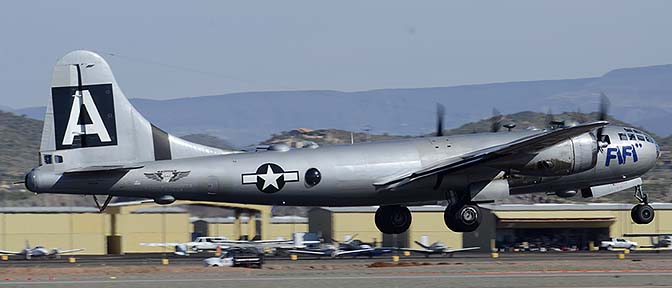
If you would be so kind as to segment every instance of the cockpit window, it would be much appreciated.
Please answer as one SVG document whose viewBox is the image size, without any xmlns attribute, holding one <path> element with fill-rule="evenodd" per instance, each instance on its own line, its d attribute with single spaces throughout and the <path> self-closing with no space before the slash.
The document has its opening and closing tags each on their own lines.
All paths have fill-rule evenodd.
<svg viewBox="0 0 672 288">
<path fill-rule="evenodd" d="M 632 129 L 626 128 L 623 129 L 627 132 L 633 132 Z"/>
<path fill-rule="evenodd" d="M 637 134 L 636 136 L 639 141 L 645 141 L 645 140 L 644 136 Z"/>
<path fill-rule="evenodd" d="M 642 132 L 638 130 L 634 129 L 632 129 L 633 132 L 642 134 Z"/>
<path fill-rule="evenodd" d="M 653 141 L 649 136 L 645 136 L 646 141 L 652 143 L 653 143 Z"/>
<path fill-rule="evenodd" d="M 618 133 L 620 140 L 622 140 L 627 141 L 628 139 L 628 138 L 625 133 Z"/>
<path fill-rule="evenodd" d="M 634 134 L 630 133 L 627 134 L 630 141 L 631 139 L 632 141 L 636 140 L 636 136 Z"/>
</svg>

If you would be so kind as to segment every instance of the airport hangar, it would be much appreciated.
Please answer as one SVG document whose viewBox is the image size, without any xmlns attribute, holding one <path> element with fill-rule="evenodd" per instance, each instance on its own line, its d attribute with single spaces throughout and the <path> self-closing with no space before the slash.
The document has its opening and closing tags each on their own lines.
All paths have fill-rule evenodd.
<svg viewBox="0 0 672 288">
<path fill-rule="evenodd" d="M 115 254 L 153 252 L 172 252 L 172 248 L 140 246 L 141 243 L 187 242 L 195 236 L 224 236 L 230 239 L 291 239 L 293 232 L 313 232 L 327 240 L 333 239 L 340 240 L 352 236 L 365 242 L 374 242 L 383 246 L 414 247 L 417 240 L 441 241 L 453 248 L 480 246 L 483 251 L 490 251 L 494 238 L 499 248 L 511 248 L 523 242 L 537 243 L 542 242 L 554 247 L 564 246 L 588 249 L 590 242 L 596 243 L 610 237 L 620 237 L 624 234 L 667 233 L 672 232 L 672 222 L 663 220 L 672 218 L 672 204 L 663 203 L 653 204 L 658 215 L 652 223 L 645 225 L 635 225 L 629 217 L 631 205 L 602 203 L 580 204 L 532 204 L 482 205 L 485 211 L 481 227 L 473 233 L 456 233 L 448 230 L 443 223 L 443 206 L 425 206 L 411 207 L 413 223 L 406 233 L 394 236 L 381 234 L 376 228 L 373 220 L 376 207 L 323 207 L 311 209 L 307 218 L 293 216 L 271 217 L 272 208 L 268 206 L 204 202 L 179 201 L 172 205 L 162 207 L 152 203 L 134 202 L 111 204 L 103 214 L 93 207 L 0 207 L 0 250 L 19 250 L 25 247 L 27 240 L 30 244 L 62 249 L 86 248 L 81 254 Z M 197 209 L 205 206 L 232 209 L 236 212 L 234 217 L 194 217 L 189 212 L 191 206 Z M 648 237 L 632 237 L 641 245 L 650 245 L 652 240 Z"/>
</svg>

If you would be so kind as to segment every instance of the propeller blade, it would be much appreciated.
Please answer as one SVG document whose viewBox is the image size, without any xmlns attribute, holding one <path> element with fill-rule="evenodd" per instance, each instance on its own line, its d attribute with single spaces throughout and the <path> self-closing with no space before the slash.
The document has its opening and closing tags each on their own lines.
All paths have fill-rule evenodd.
<svg viewBox="0 0 672 288">
<path fill-rule="evenodd" d="M 546 128 L 548 129 L 552 129 L 553 127 L 553 123 L 555 122 L 554 117 L 552 113 L 552 111 L 550 107 L 547 112 L 545 122 L 546 120 Z"/>
<path fill-rule="evenodd" d="M 437 125 L 436 136 L 443 136 L 443 125 L 445 112 L 445 108 L 442 104 L 438 103 L 437 104 Z"/>
<path fill-rule="evenodd" d="M 502 116 L 500 111 L 498 109 L 494 108 L 493 108 L 492 112 L 491 125 L 491 132 L 497 132 L 501 129 L 502 125 L 503 116 Z"/>
<path fill-rule="evenodd" d="M 601 92 L 600 95 L 599 120 L 602 121 L 606 121 L 608 116 L 608 111 L 610 104 L 610 102 L 608 98 L 604 92 Z M 603 128 L 598 128 L 596 138 L 597 136 L 598 141 L 602 141 L 603 137 Z"/>
<path fill-rule="evenodd" d="M 601 92 L 600 97 L 600 113 L 599 120 L 601 121 L 605 121 L 607 120 L 609 107 L 611 105 L 610 101 L 604 92 Z"/>
</svg>

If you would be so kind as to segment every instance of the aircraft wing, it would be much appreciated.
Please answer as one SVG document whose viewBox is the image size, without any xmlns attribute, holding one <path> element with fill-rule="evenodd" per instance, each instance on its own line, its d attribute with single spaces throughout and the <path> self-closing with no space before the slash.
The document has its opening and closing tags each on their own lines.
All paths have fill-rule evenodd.
<svg viewBox="0 0 672 288">
<path fill-rule="evenodd" d="M 17 255 L 21 253 L 22 252 L 16 251 L 10 251 L 4 250 L 0 250 L 0 254 L 8 254 Z"/>
<path fill-rule="evenodd" d="M 622 235 L 625 237 L 649 237 L 668 236 L 672 236 L 672 233 L 626 233 Z"/>
<path fill-rule="evenodd" d="M 479 247 L 466 247 L 468 248 L 452 249 L 445 249 L 444 248 L 443 253 L 449 254 L 451 253 L 462 252 L 467 251 L 478 250 L 481 248 Z"/>
<path fill-rule="evenodd" d="M 292 242 L 292 240 L 220 240 L 222 241 L 218 241 L 215 243 L 232 244 L 241 244 L 254 245 L 275 244 L 286 244 Z"/>
<path fill-rule="evenodd" d="M 338 252 L 334 253 L 334 256 L 338 257 L 338 256 L 354 254 L 365 252 L 371 252 L 375 250 L 374 248 L 363 248 L 365 249 L 361 249 L 342 251 L 336 251 Z"/>
<path fill-rule="evenodd" d="M 60 250 L 55 254 L 62 254 L 73 253 L 85 250 L 84 248 L 78 248 L 76 249 L 64 250 Z"/>
<path fill-rule="evenodd" d="M 173 247 L 178 245 L 185 244 L 183 243 L 140 243 L 141 246 L 156 247 Z"/>
<path fill-rule="evenodd" d="M 434 253 L 437 251 L 427 249 L 423 249 L 407 248 L 400 248 L 399 250 L 403 251 L 407 251 L 420 253 L 429 254 Z"/>
<path fill-rule="evenodd" d="M 566 140 L 608 125 L 608 121 L 598 121 L 590 123 L 582 124 L 571 127 L 544 132 L 515 140 L 511 142 L 486 148 L 469 153 L 458 157 L 454 157 L 443 160 L 424 168 L 393 179 L 385 179 L 373 184 L 378 189 L 393 189 L 423 178 L 444 173 L 451 173 L 477 165 L 483 164 L 491 160 L 519 153 L 524 153 L 535 152 L 554 145 Z"/>
<path fill-rule="evenodd" d="M 326 256 L 331 255 L 327 252 L 329 251 L 311 250 L 289 250 L 286 252 L 297 254 L 315 255 L 322 256 Z"/>
</svg>

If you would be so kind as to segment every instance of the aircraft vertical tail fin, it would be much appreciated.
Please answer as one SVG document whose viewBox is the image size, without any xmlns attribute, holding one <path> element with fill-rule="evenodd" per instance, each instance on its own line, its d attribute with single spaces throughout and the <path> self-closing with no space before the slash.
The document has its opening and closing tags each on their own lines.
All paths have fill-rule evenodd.
<svg viewBox="0 0 672 288">
<path fill-rule="evenodd" d="M 51 86 L 51 100 L 47 105 L 40 150 L 40 163 L 44 165 L 53 164 L 56 170 L 65 170 L 79 167 L 123 164 L 148 161 L 166 160 L 217 154 L 224 154 L 233 152 L 205 146 L 189 142 L 169 134 L 150 123 L 135 109 L 124 95 L 116 81 L 107 62 L 98 54 L 88 51 L 73 51 L 61 58 L 54 67 Z"/>
</svg>

